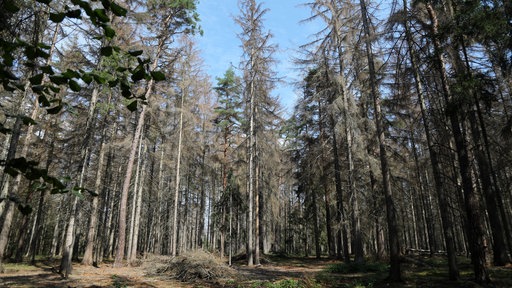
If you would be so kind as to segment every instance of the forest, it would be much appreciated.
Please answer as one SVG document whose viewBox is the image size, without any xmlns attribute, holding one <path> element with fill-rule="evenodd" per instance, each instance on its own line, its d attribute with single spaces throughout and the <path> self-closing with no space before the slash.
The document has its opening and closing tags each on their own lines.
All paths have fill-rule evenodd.
<svg viewBox="0 0 512 288">
<path fill-rule="evenodd" d="M 57 273 L 64 279 L 73 274 L 73 265 L 97 266 L 106 263 L 117 270 L 154 255 L 176 257 L 197 251 L 210 252 L 229 264 L 239 260 L 249 267 L 264 265 L 266 255 L 283 255 L 361 264 L 379 261 L 386 264 L 386 282 L 404 282 L 404 263 L 414 255 L 442 258 L 446 270 L 445 281 L 457 281 L 468 275 L 461 273 L 461 258 L 470 261 L 471 282 L 485 286 L 493 281 L 490 268 L 512 266 L 512 2 L 508 0 L 387 0 L 385 12 L 374 0 L 312 0 L 302 3 L 312 15 L 302 24 L 321 23 L 321 28 L 298 48 L 301 58 L 294 61 L 302 80 L 295 84 L 299 97 L 292 111 L 285 111 L 274 91 L 279 82 L 274 35 L 265 27 L 266 3 L 254 0 L 238 0 L 239 11 L 233 20 L 239 28 L 240 62 L 218 64 L 228 68 L 223 75 L 207 75 L 196 40 L 203 35 L 197 0 L 1 0 L 0 11 L 0 273 L 8 263 L 35 263 L 41 259 L 55 259 Z"/>
</svg>

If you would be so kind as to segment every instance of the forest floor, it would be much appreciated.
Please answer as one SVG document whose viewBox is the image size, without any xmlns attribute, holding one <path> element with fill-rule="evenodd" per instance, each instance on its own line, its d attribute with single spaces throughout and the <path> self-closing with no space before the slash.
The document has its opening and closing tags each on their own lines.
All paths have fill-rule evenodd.
<svg viewBox="0 0 512 288">
<path fill-rule="evenodd" d="M 359 287 L 390 287 L 395 288 L 418 287 L 482 287 L 471 281 L 471 267 L 466 258 L 460 258 L 460 264 L 461 280 L 457 282 L 450 282 L 446 280 L 447 271 L 444 258 L 438 257 L 433 258 L 417 256 L 405 258 L 405 262 L 402 266 L 405 282 L 397 284 L 386 283 L 387 265 L 382 263 L 369 263 L 362 265 L 351 264 L 347 265 L 331 259 L 322 259 L 266 256 L 262 265 L 251 267 L 246 266 L 243 259 L 236 261 L 231 268 L 226 265 L 220 268 L 229 272 L 227 277 L 204 279 L 196 278 L 183 282 L 160 268 L 170 263 L 169 260 L 147 260 L 137 267 L 112 268 L 111 262 L 103 264 L 98 268 L 74 263 L 73 272 L 68 279 L 64 279 L 54 270 L 58 263 L 45 261 L 39 261 L 34 265 L 9 263 L 5 265 L 6 273 L 0 275 L 0 287 L 21 287 L 25 288 L 34 287 L 76 287 L 84 288 L 107 287 L 150 287 L 154 288 L 169 287 L 183 288 L 194 287 L 256 288 L 260 287 L 269 288 L 284 288 Z M 512 287 L 512 267 L 494 267 L 489 270 L 493 281 L 492 285 L 486 287 Z M 186 263 L 180 260 L 178 264 L 187 271 L 195 269 L 204 269 Z"/>
</svg>

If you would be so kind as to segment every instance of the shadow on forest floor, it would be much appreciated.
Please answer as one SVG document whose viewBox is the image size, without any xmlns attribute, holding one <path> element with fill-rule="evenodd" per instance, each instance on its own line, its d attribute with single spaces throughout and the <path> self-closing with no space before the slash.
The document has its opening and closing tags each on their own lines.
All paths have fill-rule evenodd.
<svg viewBox="0 0 512 288">
<path fill-rule="evenodd" d="M 257 288 L 261 287 L 270 288 L 280 288 L 284 287 L 297 288 L 376 288 L 384 287 L 395 288 L 422 287 L 437 287 L 441 288 L 458 287 L 476 288 L 482 287 L 471 281 L 473 276 L 472 269 L 468 259 L 463 257 L 458 260 L 461 277 L 461 281 L 453 282 L 447 281 L 448 275 L 446 260 L 442 257 L 406 257 L 402 266 L 404 282 L 396 284 L 387 283 L 385 279 L 387 275 L 387 263 L 377 262 L 368 262 L 364 264 L 345 263 L 332 259 L 322 258 L 322 259 L 265 255 L 261 265 L 248 267 L 244 259 L 235 259 L 233 267 L 235 274 L 231 278 L 220 281 L 200 281 L 186 282 L 176 281 L 171 275 L 164 277 L 157 277 L 152 275 L 143 267 L 131 267 L 113 268 L 110 264 L 104 263 L 98 268 L 74 263 L 74 270 L 69 279 L 64 279 L 52 269 L 52 263 L 38 262 L 36 266 L 25 264 L 16 264 L 10 263 L 6 265 L 7 270 L 5 274 L 0 274 L 0 287 L 34 288 L 49 287 L 70 287 L 85 288 L 108 287 L 148 287 L 152 288 L 173 287 L 190 287 Z M 493 281 L 492 285 L 486 286 L 495 288 L 512 287 L 512 267 L 490 267 L 489 272 Z M 155 266 L 157 262 L 148 262 L 150 266 Z"/>
</svg>

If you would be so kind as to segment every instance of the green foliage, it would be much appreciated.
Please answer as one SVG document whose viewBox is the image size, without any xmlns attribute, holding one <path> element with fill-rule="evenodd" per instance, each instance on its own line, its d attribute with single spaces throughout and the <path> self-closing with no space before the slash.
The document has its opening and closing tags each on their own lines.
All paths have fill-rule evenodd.
<svg viewBox="0 0 512 288">
<path fill-rule="evenodd" d="M 197 0 L 149 0 L 147 4 L 151 18 L 155 21 L 163 22 L 169 15 L 173 15 L 168 22 L 166 19 L 167 27 L 157 33 L 165 34 L 172 34 L 179 33 L 192 34 L 199 33 L 201 36 L 203 32 L 199 25 L 199 15 L 196 11 L 197 5 Z"/>
<path fill-rule="evenodd" d="M 218 116 L 214 121 L 217 127 L 219 127 L 224 133 L 231 134 L 234 127 L 232 126 L 238 125 L 240 121 L 241 93 L 241 79 L 237 76 L 236 76 L 232 67 L 230 67 L 225 73 L 223 77 L 217 77 L 217 86 L 213 88 L 217 92 L 218 98 L 219 106 L 215 108 L 215 111 Z"/>
<path fill-rule="evenodd" d="M 345 263 L 340 263 L 332 264 L 327 267 L 327 270 L 331 273 L 349 274 L 358 273 L 381 272 L 387 271 L 389 268 L 387 264 L 379 263 L 356 263 L 352 262 L 347 264 Z"/>
<path fill-rule="evenodd" d="M 146 65 L 150 60 L 142 57 L 143 51 L 124 51 L 116 46 L 106 46 L 101 48 L 100 53 L 103 58 L 124 59 L 126 61 L 112 61 L 115 65 L 113 72 L 106 71 L 85 71 L 81 69 L 69 69 L 62 71 L 51 65 L 40 65 L 49 62 L 50 54 L 50 46 L 44 43 L 38 42 L 31 43 L 24 40 L 20 37 L 2 37 L 0 43 L 0 82 L 4 90 L 8 92 L 32 92 L 38 100 L 40 107 L 45 109 L 49 115 L 60 113 L 67 105 L 61 95 L 60 91 L 78 92 L 82 90 L 84 84 L 89 85 L 95 83 L 99 85 L 107 84 L 112 88 L 119 86 L 122 96 L 131 100 L 127 106 L 130 111 L 136 111 L 138 101 L 131 91 L 131 86 L 139 81 L 152 79 L 156 81 L 166 80 L 162 72 L 155 71 L 147 72 Z M 110 0 L 101 0 L 102 3 L 79 0 L 69 0 L 69 5 L 63 5 L 61 12 L 53 10 L 49 14 L 42 13 L 48 22 L 59 23 L 66 22 L 66 18 L 83 20 L 87 17 L 92 24 L 104 32 L 97 40 L 103 40 L 107 42 L 115 37 L 116 33 L 110 23 L 110 15 L 122 17 L 127 15 L 127 10 L 121 6 Z M 56 178 L 49 175 L 47 170 L 38 168 L 38 162 L 28 160 L 22 157 L 0 162 L 5 172 L 13 177 L 21 175 L 30 181 L 39 183 L 38 190 L 49 190 L 52 194 L 67 193 L 66 185 Z M 14 17 L 16 13 L 22 13 L 25 8 L 21 6 L 21 2 L 14 0 L 5 0 L 1 6 L 10 13 L 1 13 L 10 17 Z M 32 207 L 11 196 L 8 200 L 15 202 L 22 213 L 27 214 L 31 212 Z M 95 196 L 95 192 L 76 187 L 70 190 L 80 196 L 84 190 Z M 37 125 L 34 120 L 25 116 L 20 116 L 25 125 Z M 24 65 L 32 73 L 30 76 L 24 75 L 17 75 Z M 0 124 L 0 133 L 12 133 L 12 130 L 7 128 Z M 50 6 L 53 0 L 37 0 L 40 4 Z M 136 67 L 124 66 L 119 63 L 138 63 Z M 4 32 L 2 25 L 0 33 Z"/>
<path fill-rule="evenodd" d="M 316 283 L 309 280 L 308 281 L 304 280 L 290 279 L 282 279 L 284 280 L 273 281 L 275 282 L 259 281 L 253 282 L 250 287 L 255 288 L 317 288 L 321 287 L 320 285 Z"/>
</svg>

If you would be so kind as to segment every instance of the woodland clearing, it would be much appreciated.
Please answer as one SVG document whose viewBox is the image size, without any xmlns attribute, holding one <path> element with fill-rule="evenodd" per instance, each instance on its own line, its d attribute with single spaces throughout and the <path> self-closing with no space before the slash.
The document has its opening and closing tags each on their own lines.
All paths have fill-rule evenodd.
<svg viewBox="0 0 512 288">
<path fill-rule="evenodd" d="M 462 280 L 455 282 L 447 281 L 446 261 L 440 257 L 427 257 L 417 256 L 404 258 L 403 268 L 405 272 L 405 282 L 390 284 L 385 281 L 387 274 L 387 264 L 372 261 L 365 264 L 344 264 L 332 259 L 301 258 L 277 256 L 267 256 L 263 258 L 262 265 L 251 267 L 245 265 L 244 259 L 237 259 L 232 267 L 222 264 L 215 268 L 205 265 L 205 254 L 193 254 L 193 257 L 150 257 L 137 266 L 129 266 L 121 268 L 113 268 L 111 263 L 103 263 L 99 267 L 87 266 L 75 263 L 73 272 L 68 279 L 62 279 L 53 267 L 58 262 L 38 261 L 35 265 L 10 263 L 6 264 L 6 272 L 0 276 L 0 287 L 59 287 L 93 288 L 98 287 L 174 287 L 181 288 L 190 287 L 267 288 L 284 288 L 359 287 L 483 287 L 471 281 L 471 266 L 466 258 L 460 258 L 461 276 Z M 512 287 L 512 267 L 494 267 L 490 269 L 493 281 L 492 287 Z M 170 268 L 161 269 L 172 262 L 189 272 L 187 281 L 181 281 L 178 276 L 179 272 Z M 203 278 L 197 271 L 202 270 L 211 277 Z M 214 274 L 211 269 L 220 269 L 225 272 Z"/>
</svg>

